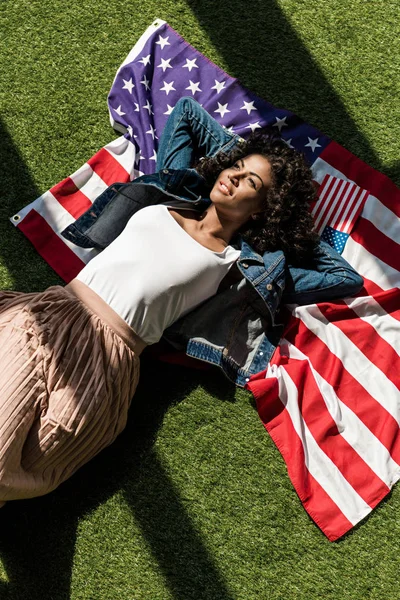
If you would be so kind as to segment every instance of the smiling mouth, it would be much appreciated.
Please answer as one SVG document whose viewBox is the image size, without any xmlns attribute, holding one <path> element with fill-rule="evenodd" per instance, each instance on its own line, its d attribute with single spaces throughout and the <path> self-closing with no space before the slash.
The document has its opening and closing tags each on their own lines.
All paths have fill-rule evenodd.
<svg viewBox="0 0 400 600">
<path fill-rule="evenodd" d="M 229 188 L 222 182 L 220 182 L 220 188 L 222 192 L 226 195 L 231 195 L 230 192 Z"/>
</svg>

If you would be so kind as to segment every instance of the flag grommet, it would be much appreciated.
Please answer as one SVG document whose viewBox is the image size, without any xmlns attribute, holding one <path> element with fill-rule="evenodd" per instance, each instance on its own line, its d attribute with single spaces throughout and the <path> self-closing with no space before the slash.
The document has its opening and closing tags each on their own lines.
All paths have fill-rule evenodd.
<svg viewBox="0 0 400 600">
<path fill-rule="evenodd" d="M 13 215 L 12 220 L 15 221 L 19 221 L 21 218 L 19 214 L 15 214 L 17 215 Z"/>
</svg>

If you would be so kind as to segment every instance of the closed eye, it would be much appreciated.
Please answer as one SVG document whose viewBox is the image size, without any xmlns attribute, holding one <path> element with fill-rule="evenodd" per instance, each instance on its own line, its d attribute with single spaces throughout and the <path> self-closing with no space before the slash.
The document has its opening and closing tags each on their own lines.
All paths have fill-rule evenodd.
<svg viewBox="0 0 400 600">
<path fill-rule="evenodd" d="M 249 180 L 251 183 L 252 186 L 256 191 L 257 187 L 253 179 L 249 178 Z M 237 163 L 236 162 L 233 166 L 233 168 L 238 169 L 240 169 L 240 165 Z"/>
</svg>

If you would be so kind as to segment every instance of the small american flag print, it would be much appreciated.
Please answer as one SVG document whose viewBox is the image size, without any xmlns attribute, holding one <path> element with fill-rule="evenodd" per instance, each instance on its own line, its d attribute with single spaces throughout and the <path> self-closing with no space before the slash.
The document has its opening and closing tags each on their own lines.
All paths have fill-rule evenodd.
<svg viewBox="0 0 400 600">
<path fill-rule="evenodd" d="M 339 252 L 342 252 L 349 235 L 353 229 L 356 222 L 361 213 L 369 195 L 368 191 L 355 184 L 354 182 L 346 180 L 327 174 L 324 178 L 318 190 L 318 199 L 312 209 L 316 231 L 331 245 Z"/>
</svg>

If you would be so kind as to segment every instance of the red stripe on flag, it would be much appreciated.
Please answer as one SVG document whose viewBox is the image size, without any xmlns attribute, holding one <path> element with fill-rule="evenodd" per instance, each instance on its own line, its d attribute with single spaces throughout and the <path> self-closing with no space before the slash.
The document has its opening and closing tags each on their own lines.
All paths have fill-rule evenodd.
<svg viewBox="0 0 400 600">
<path fill-rule="evenodd" d="M 92 204 L 88 197 L 82 193 L 70 177 L 69 177 L 54 186 L 49 190 L 60 204 L 76 219 L 82 215 Z"/>
<path fill-rule="evenodd" d="M 352 528 L 352 524 L 345 516 L 339 508 L 307 469 L 303 445 L 294 427 L 289 414 L 278 396 L 278 384 L 276 378 L 258 379 L 259 373 L 246 386 L 253 394 L 256 400 L 258 412 L 263 423 L 283 457 L 287 466 L 288 474 L 297 493 L 305 508 L 315 522 L 332 542 L 340 537 Z"/>
<path fill-rule="evenodd" d="M 357 416 L 380 441 L 390 453 L 394 461 L 400 464 L 400 443 L 399 426 L 396 420 L 378 401 L 374 399 L 364 387 L 346 370 L 341 360 L 332 353 L 326 344 L 310 331 L 300 319 L 293 317 L 285 334 L 284 337 L 294 345 L 310 359 L 313 367 L 333 388 L 339 399 L 354 412 Z"/>
<path fill-rule="evenodd" d="M 368 192 L 352 182 L 327 174 L 324 178 L 319 189 L 319 200 L 315 205 L 312 213 L 313 215 L 317 232 L 321 234 L 327 225 L 339 231 L 349 234 L 361 213 L 368 196 Z"/>
<path fill-rule="evenodd" d="M 338 191 L 342 189 L 341 181 L 329 175 L 326 175 L 319 190 L 319 200 L 315 206 L 313 215 L 317 232 L 320 234 L 323 230 L 331 217 L 332 213 L 331 212 L 328 221 L 326 218 L 333 204 L 336 204 L 338 199 Z M 342 193 L 340 191 L 340 198 L 342 197 Z"/>
<path fill-rule="evenodd" d="M 400 321 L 400 288 L 392 288 L 391 290 L 383 291 L 379 294 L 375 294 L 374 298 L 391 317 Z"/>
<path fill-rule="evenodd" d="M 373 508 L 390 490 L 389 488 L 367 464 L 345 439 L 340 434 L 339 430 L 326 405 L 307 360 L 292 360 L 290 364 L 290 375 L 298 391 L 299 406 L 300 412 L 313 437 L 322 451 L 327 455 L 358 494 Z"/>
<path fill-rule="evenodd" d="M 356 227 L 351 234 L 352 239 L 363 246 L 365 248 L 372 254 L 397 271 L 400 271 L 400 247 L 398 243 L 387 236 L 383 233 L 370 221 L 362 217 L 360 217 Z"/>
<path fill-rule="evenodd" d="M 364 285 L 362 289 L 356 296 L 369 296 L 367 295 L 376 296 L 374 295 L 380 293 L 384 290 L 371 280 L 363 276 L 364 284 Z"/>
<path fill-rule="evenodd" d="M 31 242 L 39 253 L 54 270 L 61 277 L 68 283 L 81 271 L 85 264 L 57 235 L 41 215 L 32 209 L 17 226 Z"/>
<path fill-rule="evenodd" d="M 396 387 L 400 388 L 400 377 L 396 369 L 391 368 L 399 362 L 399 356 L 393 347 L 385 340 L 381 337 L 374 327 L 362 319 L 358 317 L 357 313 L 354 311 L 343 302 L 339 302 L 336 304 L 330 304 L 326 303 L 317 305 L 321 312 L 329 322 L 333 324 L 340 329 L 375 366 L 379 368 Z M 397 294 L 397 302 L 399 303 L 399 294 Z"/>
<path fill-rule="evenodd" d="M 400 303 L 400 288 L 393 288 L 388 290 L 384 290 L 368 279 L 364 278 L 364 286 L 360 292 L 358 293 L 356 297 L 372 296 L 376 302 L 381 305 L 388 314 L 393 318 L 400 321 L 400 311 L 396 310 Z"/>
<path fill-rule="evenodd" d="M 357 187 L 355 187 L 351 194 L 352 200 L 351 208 L 347 211 L 343 209 L 337 217 L 337 227 L 336 222 L 331 225 L 334 228 L 345 233 L 350 233 L 362 211 L 369 194 L 367 191 Z"/>
<path fill-rule="evenodd" d="M 102 148 L 91 158 L 87 162 L 96 174 L 109 186 L 116 182 L 122 182 L 122 183 L 130 181 L 129 173 L 126 170 L 114 157 L 111 153 L 104 148 Z"/>
<path fill-rule="evenodd" d="M 339 186 L 340 192 L 337 199 L 335 211 L 327 223 L 331 227 L 341 231 L 343 231 L 343 227 L 341 228 L 337 226 L 341 221 L 342 217 L 350 214 L 353 203 L 352 199 L 356 192 L 357 187 L 342 179 L 341 185 Z"/>
<path fill-rule="evenodd" d="M 327 162 L 349 179 L 355 182 L 361 187 L 367 190 L 376 197 L 388 208 L 400 217 L 400 190 L 389 178 L 371 167 L 334 141 L 333 141 L 320 153 L 320 158 Z"/>
</svg>

